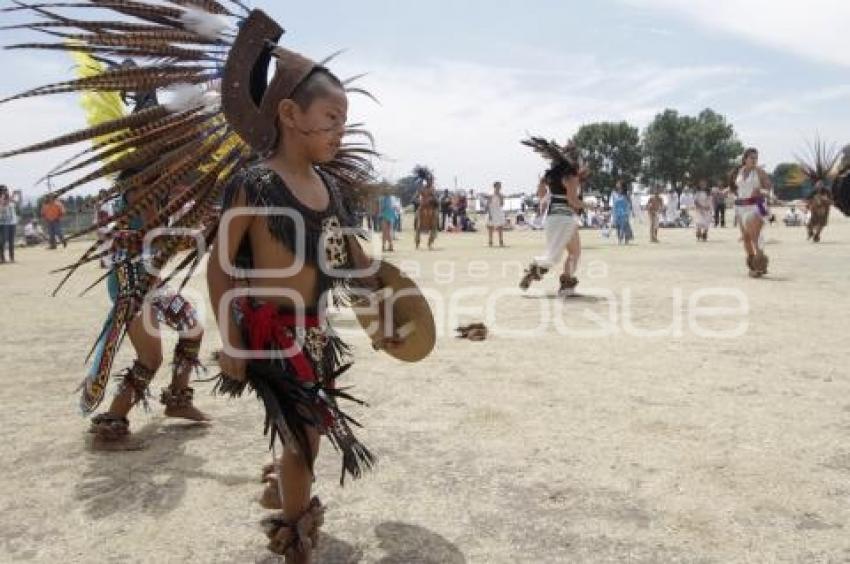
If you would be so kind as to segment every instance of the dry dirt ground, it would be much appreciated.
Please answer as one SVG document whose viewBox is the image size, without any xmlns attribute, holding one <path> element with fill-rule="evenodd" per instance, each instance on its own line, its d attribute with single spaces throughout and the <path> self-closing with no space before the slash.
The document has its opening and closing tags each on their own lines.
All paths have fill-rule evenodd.
<svg viewBox="0 0 850 564">
<path fill-rule="evenodd" d="M 771 227 L 766 233 L 772 272 L 763 280 L 749 279 L 734 229 L 712 230 L 708 243 L 697 243 L 692 230 L 662 230 L 660 245 L 650 245 L 641 224 L 636 245 L 621 248 L 597 232 L 581 231 L 585 246 L 578 297 L 563 302 L 555 297 L 557 278 L 552 274 L 523 297 L 515 291 L 520 269 L 543 246 L 540 232 L 508 232 L 506 249 L 487 249 L 484 234 L 441 235 L 434 252 L 412 250 L 412 233 L 405 231 L 391 260 L 411 271 L 433 299 L 440 335 L 434 355 L 417 365 L 404 365 L 372 350 L 347 311 L 336 313 L 336 325 L 356 347 L 356 366 L 345 379 L 371 406 L 351 410 L 366 425 L 359 435 L 381 457 L 378 469 L 361 480 L 338 487 L 339 458 L 326 444 L 319 458 L 316 490 L 329 507 L 319 561 L 336 563 L 681 562 L 850 562 L 850 351 L 847 339 L 850 316 L 850 220 L 835 215 L 819 246 L 806 242 L 803 228 Z M 265 512 L 255 503 L 260 465 L 269 460 L 258 401 L 212 398 L 208 384 L 198 384 L 198 404 L 216 419 L 210 426 L 191 426 L 163 418 L 159 404 L 131 415 L 133 430 L 148 442 L 145 451 L 104 454 L 90 450 L 75 391 L 108 303 L 102 287 L 81 298 L 76 295 L 98 272 L 89 268 L 55 299 L 48 296 L 57 279 L 47 271 L 71 261 L 83 248 L 76 244 L 65 250 L 19 249 L 17 264 L 0 266 L 0 420 L 5 435 L 0 450 L 0 562 L 170 563 L 272 562 L 257 524 Z M 485 320 L 493 332 L 480 344 L 452 337 L 456 322 Z M 210 325 L 203 358 L 220 345 Z M 203 305 L 207 302 L 202 276 L 191 283 Z M 132 361 L 130 346 L 124 345 L 116 369 Z M 166 365 L 155 380 L 155 390 L 168 379 Z"/>
</svg>

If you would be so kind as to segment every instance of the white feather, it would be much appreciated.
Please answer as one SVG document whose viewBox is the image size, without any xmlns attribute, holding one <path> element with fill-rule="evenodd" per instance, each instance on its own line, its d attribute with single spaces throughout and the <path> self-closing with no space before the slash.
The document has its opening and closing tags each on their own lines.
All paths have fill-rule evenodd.
<svg viewBox="0 0 850 564">
<path fill-rule="evenodd" d="M 187 84 L 176 84 L 164 91 L 164 100 L 163 104 L 169 112 L 175 113 L 179 113 L 207 105 L 205 97 L 206 92 L 203 86 Z"/>
<path fill-rule="evenodd" d="M 214 40 L 223 38 L 223 34 L 230 26 L 228 21 L 224 16 L 213 14 L 197 8 L 189 6 L 184 8 L 184 12 L 180 15 L 180 20 L 186 29 L 206 38 Z"/>
</svg>

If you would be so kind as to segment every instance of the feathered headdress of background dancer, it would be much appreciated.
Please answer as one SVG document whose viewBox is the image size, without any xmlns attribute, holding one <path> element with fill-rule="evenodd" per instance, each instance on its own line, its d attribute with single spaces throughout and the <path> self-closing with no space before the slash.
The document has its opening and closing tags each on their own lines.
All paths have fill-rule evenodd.
<svg viewBox="0 0 850 564">
<path fill-rule="evenodd" d="M 814 186 L 821 182 L 825 188 L 830 188 L 839 173 L 839 168 L 842 158 L 842 152 L 838 150 L 836 144 L 829 144 L 816 135 L 814 142 L 808 144 L 808 153 L 805 157 L 797 156 L 798 166 L 789 176 L 786 184 L 793 187 L 800 187 L 807 179 Z"/>
<path fill-rule="evenodd" d="M 141 261 L 141 241 L 154 229 L 166 227 L 196 230 L 210 243 L 218 227 L 220 199 L 224 189 L 241 167 L 274 149 L 278 141 L 277 102 L 289 96 L 314 70 L 323 65 L 276 45 L 284 30 L 261 10 L 250 11 L 238 0 L 79 0 L 75 2 L 17 3 L 1 12 L 22 11 L 33 14 L 33 22 L 10 26 L 5 29 L 26 29 L 46 35 L 45 41 L 10 45 L 7 49 L 35 49 L 87 54 L 105 66 L 78 78 L 52 83 L 0 100 L 0 104 L 31 97 L 76 92 L 84 94 L 163 92 L 163 102 L 34 145 L 0 153 L 1 158 L 87 142 L 93 143 L 49 173 L 53 179 L 68 178 L 52 194 L 56 198 L 95 181 L 119 179 L 95 197 L 94 207 L 134 191 L 133 204 L 94 225 L 70 235 L 73 239 L 101 228 L 111 229 L 112 249 L 103 251 L 101 243 L 92 244 L 78 261 L 68 267 L 57 291 L 80 266 L 121 250 Z M 370 137 L 357 126 L 351 126 L 345 143 L 334 161 L 320 167 L 339 182 L 343 193 L 372 181 Z M 187 248 L 187 237 L 166 235 L 154 238 L 146 250 L 156 271 Z M 89 413 L 103 400 L 103 379 L 108 377 L 108 370 L 84 381 L 82 409 Z M 140 306 L 140 298 L 116 306 L 113 329 L 122 339 L 128 323 Z M 206 250 L 194 248 L 175 266 L 174 273 L 185 272 L 184 285 Z M 151 217 L 130 239 L 116 236 L 128 229 L 130 217 Z M 274 77 L 268 82 L 268 66 L 276 61 Z M 127 57 L 135 60 L 139 66 L 121 65 Z M 367 136 L 366 141 L 352 142 L 350 136 Z M 181 185 L 189 188 L 179 192 L 172 190 Z M 180 219 L 168 223 L 176 213 Z"/>
<path fill-rule="evenodd" d="M 537 153 L 550 162 L 553 169 L 564 164 L 568 165 L 576 170 L 582 182 L 589 177 L 589 169 L 584 165 L 579 148 L 572 140 L 568 141 L 566 145 L 561 146 L 553 140 L 547 140 L 541 137 L 529 136 L 530 137 L 520 142 L 531 148 Z"/>
<path fill-rule="evenodd" d="M 421 165 L 416 165 L 413 170 L 412 173 L 418 184 L 425 186 L 433 187 L 435 179 L 434 173 L 428 167 Z"/>
</svg>

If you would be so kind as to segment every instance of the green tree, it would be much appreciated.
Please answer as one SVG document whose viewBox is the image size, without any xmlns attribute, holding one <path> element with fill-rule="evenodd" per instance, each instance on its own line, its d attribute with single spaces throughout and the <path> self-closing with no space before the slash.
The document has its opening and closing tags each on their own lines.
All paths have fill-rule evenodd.
<svg viewBox="0 0 850 564">
<path fill-rule="evenodd" d="M 690 178 L 695 181 L 704 180 L 711 182 L 715 182 L 725 178 L 736 163 L 744 150 L 742 143 L 738 140 L 732 125 L 727 122 L 726 118 L 710 109 L 704 109 L 691 124 L 689 166 Z"/>
<path fill-rule="evenodd" d="M 669 184 L 680 191 L 688 173 L 691 150 L 693 119 L 686 116 L 680 116 L 676 110 L 668 109 L 657 115 L 644 131 L 642 146 L 644 159 L 643 164 L 644 177 L 647 183 L 658 183 Z"/>
<path fill-rule="evenodd" d="M 772 179 L 774 183 L 774 193 L 778 199 L 785 200 L 791 200 L 803 198 L 807 192 L 811 190 L 811 183 L 807 181 L 802 184 L 794 183 L 789 182 L 793 175 L 797 175 L 801 172 L 798 163 L 780 163 L 775 168 L 772 174 Z"/>
<path fill-rule="evenodd" d="M 619 123 L 609 122 L 602 122 L 583 125 L 574 136 L 573 140 L 581 150 L 592 174 L 588 182 L 589 189 L 608 194 L 618 179 L 629 181 L 636 179 L 641 167 L 641 154 L 639 130 L 624 121 Z"/>
<path fill-rule="evenodd" d="M 643 139 L 644 165 L 644 178 L 651 183 L 659 182 L 672 185 L 678 192 L 687 182 L 696 182 L 703 179 L 712 182 L 718 181 L 727 175 L 744 149 L 732 126 L 725 117 L 710 109 L 705 109 L 696 117 L 680 115 L 676 110 L 668 109 L 656 116 L 644 132 Z"/>
</svg>

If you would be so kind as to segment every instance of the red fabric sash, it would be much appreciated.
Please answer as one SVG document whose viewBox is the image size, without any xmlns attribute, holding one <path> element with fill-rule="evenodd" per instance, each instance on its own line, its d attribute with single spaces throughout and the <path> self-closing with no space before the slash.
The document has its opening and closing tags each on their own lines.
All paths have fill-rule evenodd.
<svg viewBox="0 0 850 564">
<path fill-rule="evenodd" d="M 239 301 L 240 309 L 244 317 L 244 325 L 249 337 L 248 345 L 252 351 L 260 351 L 265 350 L 271 345 L 282 351 L 289 351 L 287 358 L 294 369 L 299 381 L 306 383 L 316 382 L 317 378 L 312 363 L 297 344 L 290 330 L 299 327 L 311 328 L 320 326 L 320 318 L 316 315 L 299 315 L 292 313 L 280 311 L 280 306 L 269 303 L 257 304 L 246 297 Z M 294 348 L 296 352 L 290 352 Z"/>
</svg>

